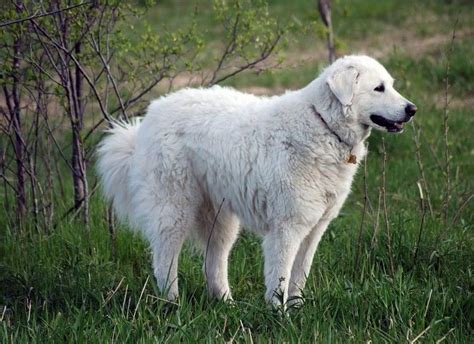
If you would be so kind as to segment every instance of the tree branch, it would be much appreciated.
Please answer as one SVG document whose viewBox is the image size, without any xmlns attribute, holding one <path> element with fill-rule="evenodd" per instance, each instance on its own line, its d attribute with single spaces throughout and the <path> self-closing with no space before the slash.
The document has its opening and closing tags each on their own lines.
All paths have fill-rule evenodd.
<svg viewBox="0 0 474 344">
<path fill-rule="evenodd" d="M 2 23 L 0 23 L 0 28 L 24 22 L 33 20 L 37 18 L 48 16 L 62 12 L 79 7 L 84 5 L 91 4 L 94 2 L 92 1 L 84 1 L 84 2 L 64 8 L 45 13 L 43 13 L 32 15 L 28 17 L 9 21 Z"/>
</svg>

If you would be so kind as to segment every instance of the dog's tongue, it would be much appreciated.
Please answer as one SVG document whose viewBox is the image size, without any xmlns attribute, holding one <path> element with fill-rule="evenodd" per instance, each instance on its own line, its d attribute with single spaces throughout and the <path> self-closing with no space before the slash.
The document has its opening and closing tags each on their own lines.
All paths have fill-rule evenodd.
<svg viewBox="0 0 474 344">
<path fill-rule="evenodd" d="M 395 122 L 394 125 L 396 128 L 401 130 L 402 128 L 403 130 L 403 123 L 401 122 Z"/>
</svg>

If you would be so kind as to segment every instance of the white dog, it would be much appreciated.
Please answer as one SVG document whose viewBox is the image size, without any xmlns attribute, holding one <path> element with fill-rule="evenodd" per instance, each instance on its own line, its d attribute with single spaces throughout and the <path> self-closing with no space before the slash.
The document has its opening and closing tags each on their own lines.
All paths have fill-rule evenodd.
<svg viewBox="0 0 474 344">
<path fill-rule="evenodd" d="M 364 142 L 372 128 L 399 133 L 417 110 L 416 106 L 400 95 L 393 87 L 393 79 L 381 64 L 368 56 L 347 56 L 336 61 L 305 88 L 273 97 L 260 97 L 217 86 L 207 89 L 184 89 L 152 102 L 143 121 L 125 125 L 115 125 L 99 147 L 98 169 L 106 197 L 112 201 L 117 214 L 143 232 L 152 247 L 154 272 L 159 286 L 171 300 L 178 296 L 177 264 L 183 242 L 192 235 L 205 249 L 204 270 L 210 295 L 229 300 L 231 293 L 227 276 L 227 265 L 229 253 L 238 236 L 240 225 L 263 235 L 264 269 L 267 300 L 276 305 L 299 297 L 306 280 L 316 248 L 330 221 L 336 217 L 347 196 L 358 165 L 366 153 Z"/>
</svg>

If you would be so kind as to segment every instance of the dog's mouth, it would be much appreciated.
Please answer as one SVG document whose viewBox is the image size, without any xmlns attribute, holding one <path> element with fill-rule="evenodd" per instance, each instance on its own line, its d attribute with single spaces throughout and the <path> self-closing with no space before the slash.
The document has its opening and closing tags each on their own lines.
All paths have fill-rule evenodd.
<svg viewBox="0 0 474 344">
<path fill-rule="evenodd" d="M 370 117 L 371 121 L 380 126 L 386 128 L 388 132 L 397 133 L 402 132 L 404 123 L 408 121 L 404 120 L 400 121 L 394 121 L 390 120 L 378 115 L 371 115 Z"/>
</svg>

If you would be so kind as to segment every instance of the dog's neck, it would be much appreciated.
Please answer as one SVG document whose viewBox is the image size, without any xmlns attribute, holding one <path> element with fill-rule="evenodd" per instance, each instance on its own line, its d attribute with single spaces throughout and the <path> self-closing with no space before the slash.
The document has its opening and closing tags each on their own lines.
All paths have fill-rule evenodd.
<svg viewBox="0 0 474 344">
<path fill-rule="evenodd" d="M 353 123 L 352 119 L 347 117 L 342 113 L 341 109 L 337 117 L 325 115 L 325 111 L 320 111 L 312 104 L 311 106 L 312 110 L 321 120 L 331 134 L 335 136 L 338 141 L 343 144 L 352 149 L 353 148 L 364 141 L 370 134 L 371 130 L 370 127 L 357 123 Z"/>
<path fill-rule="evenodd" d="M 370 127 L 357 123 L 355 119 L 356 115 L 352 113 L 350 108 L 344 110 L 342 105 L 332 93 L 327 86 L 320 80 L 317 79 L 302 90 L 306 95 L 306 97 L 309 101 L 309 106 L 313 115 L 318 116 L 318 120 L 324 122 L 323 124 L 326 128 L 335 138 L 340 144 L 352 149 L 364 141 L 369 136 L 371 131 Z M 312 99 L 316 93 L 319 96 L 316 104 Z"/>
<path fill-rule="evenodd" d="M 339 142 L 344 144 L 350 148 L 353 148 L 353 145 L 347 142 L 339 136 L 339 134 L 332 129 L 331 128 L 326 121 L 323 116 L 319 113 L 313 103 L 311 106 L 311 108 L 313 111 L 314 115 L 321 120 L 321 121 L 326 127 L 334 137 L 336 137 Z"/>
</svg>

